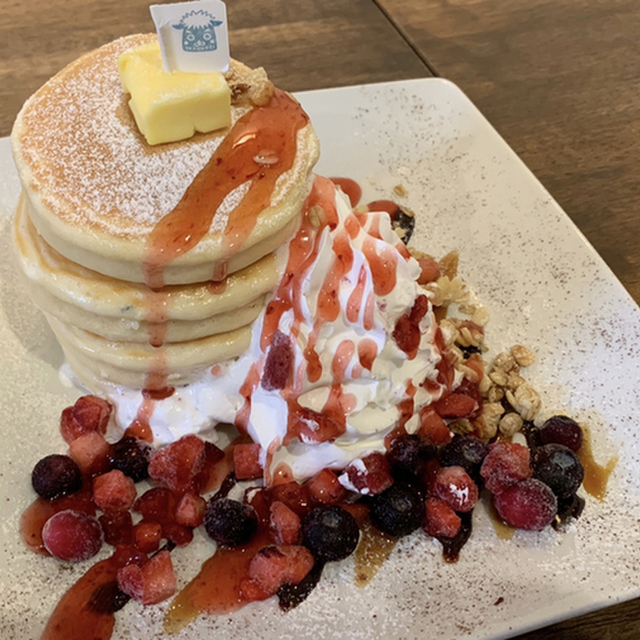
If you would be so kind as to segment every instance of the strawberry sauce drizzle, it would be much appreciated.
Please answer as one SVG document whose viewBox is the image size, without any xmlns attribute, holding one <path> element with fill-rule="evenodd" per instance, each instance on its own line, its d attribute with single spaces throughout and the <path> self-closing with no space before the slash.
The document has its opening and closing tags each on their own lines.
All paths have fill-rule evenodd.
<svg viewBox="0 0 640 640">
<path fill-rule="evenodd" d="M 254 108 L 238 120 L 211 158 L 189 186 L 177 206 L 157 224 L 150 234 L 144 268 L 146 283 L 155 290 L 164 285 L 163 268 L 173 260 L 191 250 L 205 237 L 224 199 L 237 187 L 249 182 L 248 191 L 238 205 L 230 212 L 224 232 L 224 250 L 227 257 L 237 252 L 254 228 L 259 216 L 270 204 L 275 184 L 278 178 L 292 167 L 297 151 L 297 134 L 308 122 L 308 117 L 297 102 L 285 93 L 276 89 L 272 98 L 266 105 Z M 259 162 L 262 152 L 268 148 L 272 156 L 268 164 Z M 214 280 L 224 280 L 224 270 L 214 270 Z"/>
</svg>

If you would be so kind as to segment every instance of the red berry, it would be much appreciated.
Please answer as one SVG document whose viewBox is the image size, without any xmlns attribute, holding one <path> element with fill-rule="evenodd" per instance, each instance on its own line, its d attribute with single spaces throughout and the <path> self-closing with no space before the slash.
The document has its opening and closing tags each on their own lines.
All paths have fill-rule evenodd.
<svg viewBox="0 0 640 640">
<path fill-rule="evenodd" d="M 452 507 L 447 502 L 435 497 L 429 497 L 425 503 L 425 520 L 424 529 L 426 533 L 432 536 L 437 537 L 453 538 L 458 532 L 461 526 L 461 520 Z"/>
<path fill-rule="evenodd" d="M 470 512 L 475 506 L 479 497 L 479 493 L 478 488 L 463 467 L 459 466 L 442 467 L 437 473 L 434 479 L 431 489 L 433 495 L 448 503 L 455 511 L 462 512 Z"/>
<path fill-rule="evenodd" d="M 443 419 L 432 405 L 428 405 L 421 410 L 419 414 L 420 424 L 418 435 L 422 438 L 426 440 L 431 444 L 437 446 L 447 444 L 452 438 L 452 434 L 447 425 Z"/>
<path fill-rule="evenodd" d="M 443 397 L 434 403 L 434 407 L 438 414 L 443 418 L 458 418 L 469 417 L 477 410 L 478 406 L 475 399 L 465 394 L 454 392 Z"/>
<path fill-rule="evenodd" d="M 177 524 L 188 527 L 196 527 L 203 523 L 206 506 L 206 500 L 197 494 L 189 493 L 185 493 L 180 500 L 176 508 L 175 516 L 175 520 Z"/>
<path fill-rule="evenodd" d="M 309 481 L 307 487 L 310 497 L 316 502 L 327 504 L 335 504 L 343 500 L 347 493 L 347 491 L 339 481 L 338 477 L 335 472 L 330 469 L 325 468 Z"/>
<path fill-rule="evenodd" d="M 441 277 L 441 273 L 439 265 L 435 259 L 426 257 L 424 258 L 417 258 L 421 271 L 418 281 L 419 284 L 426 284 L 437 281 Z"/>
<path fill-rule="evenodd" d="M 133 505 L 136 499 L 137 495 L 135 484 L 133 480 L 118 470 L 114 470 L 96 477 L 93 482 L 93 495 L 97 506 L 105 512 L 122 511 L 128 511 Z"/>
<path fill-rule="evenodd" d="M 165 550 L 155 555 L 141 567 L 135 564 L 130 564 L 120 569 L 117 575 L 118 586 L 123 592 L 145 605 L 156 604 L 172 596 L 177 590 L 177 581 L 172 562 L 170 553 Z"/>
<path fill-rule="evenodd" d="M 307 486 L 302 486 L 294 481 L 272 487 L 271 492 L 273 501 L 280 501 L 301 517 L 305 516 L 311 508 L 311 503 Z"/>
<path fill-rule="evenodd" d="M 257 583 L 263 593 L 274 595 L 283 584 L 298 584 L 309 572 L 315 563 L 313 556 L 306 547 L 297 545 L 281 545 L 266 547 L 258 552 L 249 565 L 249 579 Z"/>
<path fill-rule="evenodd" d="M 389 463 L 384 455 L 375 451 L 361 459 L 357 459 L 353 461 L 345 468 L 344 473 L 347 477 L 351 485 L 359 492 L 365 495 L 375 495 L 383 492 L 393 484 Z"/>
<path fill-rule="evenodd" d="M 542 443 L 545 444 L 555 443 L 564 445 L 574 452 L 578 452 L 582 445 L 583 439 L 583 431 L 579 424 L 569 417 L 561 415 L 557 415 L 548 419 L 542 426 L 539 432 Z"/>
<path fill-rule="evenodd" d="M 42 531 L 42 538 L 46 549 L 55 557 L 62 560 L 75 562 L 86 560 L 96 555 L 102 546 L 103 538 L 102 528 L 96 518 L 83 512 L 68 509 L 57 513 L 47 520 Z"/>
<path fill-rule="evenodd" d="M 290 429 L 283 443 L 286 446 L 292 439 L 296 437 L 301 441 L 314 442 L 319 443 L 333 440 L 343 434 L 344 429 L 341 423 L 337 420 L 326 414 L 321 413 L 305 407 L 299 407 L 294 418 Z"/>
<path fill-rule="evenodd" d="M 176 497 L 170 490 L 165 487 L 155 487 L 150 489 L 137 499 L 133 507 L 133 511 L 141 514 L 146 520 L 154 520 L 161 523 L 173 521 L 176 505 Z"/>
<path fill-rule="evenodd" d="M 135 545 L 139 550 L 146 554 L 153 553 L 159 548 L 161 540 L 163 536 L 162 526 L 158 522 L 152 521 L 141 521 L 133 527 L 133 537 Z"/>
<path fill-rule="evenodd" d="M 275 390 L 284 389 L 291 379 L 293 371 L 294 357 L 293 349 L 290 336 L 278 330 L 274 334 L 267 355 L 262 376 L 261 383 L 262 387 L 267 390 Z"/>
<path fill-rule="evenodd" d="M 530 464 L 530 453 L 528 448 L 520 444 L 507 442 L 496 442 L 489 447 L 489 451 L 484 460 L 479 473 L 485 480 L 485 487 L 495 494 L 499 494 L 510 486 L 521 480 L 531 477 L 532 471 Z"/>
<path fill-rule="evenodd" d="M 549 487 L 535 478 L 529 478 L 512 485 L 499 494 L 494 496 L 494 505 L 499 516 L 508 524 L 517 528 L 528 530 L 541 530 L 552 522 L 557 512 L 557 499 Z"/>
<path fill-rule="evenodd" d="M 131 512 L 127 511 L 103 513 L 99 518 L 104 534 L 104 541 L 108 544 L 114 546 L 131 544 L 133 540 L 132 528 L 133 528 Z"/>
<path fill-rule="evenodd" d="M 105 400 L 96 396 L 88 395 L 78 399 L 74 405 L 63 410 L 61 417 L 61 433 L 66 442 L 70 443 L 77 438 L 82 435 L 89 432 L 97 432 L 104 436 L 112 409 L 111 405 Z"/>
<path fill-rule="evenodd" d="M 300 517 L 282 502 L 276 501 L 271 504 L 270 511 L 270 526 L 274 533 L 275 540 L 278 544 L 293 545 L 298 544 L 300 538 L 301 526 L 301 522 Z"/>
<path fill-rule="evenodd" d="M 233 450 L 233 456 L 235 473 L 237 480 L 248 480 L 261 478 L 263 474 L 263 469 L 260 460 L 260 456 L 261 448 L 259 444 L 251 443 L 253 444 L 237 444 Z"/>
<path fill-rule="evenodd" d="M 107 471 L 110 466 L 109 459 L 110 445 L 101 434 L 95 431 L 91 431 L 81 435 L 71 442 L 69 446 L 69 455 L 76 463 L 84 475 L 93 475 Z"/>
<path fill-rule="evenodd" d="M 202 439 L 194 435 L 188 435 L 154 452 L 151 458 L 148 469 L 149 475 L 153 480 L 177 492 L 183 492 L 193 487 L 195 478 L 205 467 L 206 458 L 205 443 Z"/>
</svg>

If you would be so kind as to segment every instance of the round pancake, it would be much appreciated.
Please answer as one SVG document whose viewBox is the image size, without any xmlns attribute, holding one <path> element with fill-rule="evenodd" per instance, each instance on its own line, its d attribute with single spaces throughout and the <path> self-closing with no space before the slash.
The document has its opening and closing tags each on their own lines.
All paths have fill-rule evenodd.
<svg viewBox="0 0 640 640">
<path fill-rule="evenodd" d="M 134 342 L 148 342 L 154 330 L 149 323 L 160 310 L 165 323 L 164 342 L 190 341 L 219 333 L 225 333 L 249 324 L 258 316 L 267 294 L 274 289 L 280 277 L 275 254 L 270 254 L 248 267 L 228 276 L 223 284 L 204 283 L 189 285 L 169 286 L 158 292 L 151 291 L 146 285 L 118 280 L 92 271 L 69 260 L 50 247 L 37 232 L 26 213 L 23 198 L 20 198 L 14 219 L 13 240 L 18 264 L 33 299 L 42 310 L 60 320 L 111 340 Z"/>
<path fill-rule="evenodd" d="M 239 356 L 249 347 L 251 336 L 250 325 L 234 331 L 192 341 L 164 345 L 160 348 L 155 348 L 148 344 L 140 343 L 110 341 L 73 326 L 63 324 L 55 317 L 45 314 L 49 323 L 64 351 L 70 366 L 83 384 L 93 391 L 100 392 L 106 385 L 123 386 L 136 389 L 145 388 L 155 389 L 167 386 L 185 385 L 199 378 L 204 370 L 214 365 Z"/>
<path fill-rule="evenodd" d="M 186 191 L 229 132 L 227 128 L 174 143 L 149 146 L 138 131 L 127 103 L 128 96 L 121 87 L 117 65 L 118 54 L 154 38 L 153 34 L 126 36 L 83 56 L 58 73 L 26 102 L 15 123 L 12 135 L 14 157 L 27 198 L 28 214 L 47 243 L 67 258 L 99 273 L 131 282 L 145 282 L 148 239 L 160 221 L 175 209 Z M 218 208 L 209 230 L 198 244 L 163 267 L 164 284 L 185 284 L 207 281 L 226 272 L 232 273 L 247 266 L 286 242 L 297 226 L 302 205 L 310 186 L 309 174 L 318 157 L 318 142 L 310 123 L 297 132 L 297 145 L 293 165 L 277 179 L 269 205 L 260 212 L 248 236 L 231 248 L 224 234 L 226 222 L 245 194 L 247 183 L 233 190 Z M 244 101 L 232 106 L 232 125 L 254 107 Z"/>
</svg>

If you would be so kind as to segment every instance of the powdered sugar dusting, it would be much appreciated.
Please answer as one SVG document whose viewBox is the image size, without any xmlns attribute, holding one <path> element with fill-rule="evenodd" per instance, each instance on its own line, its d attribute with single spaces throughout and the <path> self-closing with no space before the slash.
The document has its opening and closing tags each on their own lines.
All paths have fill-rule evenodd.
<svg viewBox="0 0 640 640">
<path fill-rule="evenodd" d="M 56 76 L 28 100 L 20 115 L 16 129 L 23 159 L 31 172 L 28 186 L 40 194 L 46 207 L 57 217 L 74 225 L 81 224 L 120 238 L 146 236 L 159 220 L 174 209 L 188 186 L 214 153 L 228 131 L 224 129 L 206 134 L 199 134 L 188 140 L 150 147 L 138 131 L 127 103 L 128 99 L 120 83 L 116 60 L 121 52 L 154 39 L 154 34 L 123 37 L 79 59 Z M 229 211 L 237 205 L 244 193 L 237 189 L 222 204 L 212 233 L 219 231 Z M 233 106 L 232 124 L 248 111 L 247 106 Z M 300 169 L 295 167 L 282 182 L 296 181 Z M 276 192 L 273 204 L 278 204 Z"/>
</svg>

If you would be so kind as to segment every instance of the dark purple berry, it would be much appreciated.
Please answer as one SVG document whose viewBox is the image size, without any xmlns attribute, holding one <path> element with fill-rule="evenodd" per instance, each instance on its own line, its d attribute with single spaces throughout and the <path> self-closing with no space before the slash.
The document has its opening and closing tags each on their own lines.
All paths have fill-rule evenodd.
<svg viewBox="0 0 640 640">
<path fill-rule="evenodd" d="M 355 549 L 358 543 L 360 530 L 354 517 L 344 509 L 335 505 L 321 505 L 311 510 L 305 517 L 302 524 L 303 542 L 309 549 L 318 561 L 323 562 L 340 560 L 349 556 Z"/>
<path fill-rule="evenodd" d="M 406 536 L 421 526 L 424 516 L 424 503 L 418 491 L 407 484 L 397 482 L 380 494 L 373 496 L 370 501 L 370 515 L 372 523 L 381 531 L 393 536 Z"/>
<path fill-rule="evenodd" d="M 540 429 L 540 437 L 542 444 L 547 444 L 554 443 L 564 445 L 576 453 L 582 445 L 583 439 L 583 431 L 579 424 L 567 416 L 557 415 L 550 418 L 544 423 Z"/>
<path fill-rule="evenodd" d="M 258 520 L 255 510 L 249 505 L 228 498 L 209 500 L 206 508 L 204 522 L 205 529 L 208 535 L 222 547 L 236 547 L 248 543 L 256 533 L 258 526 Z"/>
<path fill-rule="evenodd" d="M 538 448 L 532 455 L 532 461 L 533 476 L 548 485 L 558 498 L 567 498 L 574 494 L 580 486 L 584 477 L 584 470 L 580 461 L 575 453 L 564 445 L 551 443 Z"/>
<path fill-rule="evenodd" d="M 151 445 L 141 439 L 129 436 L 126 436 L 111 446 L 110 459 L 111 469 L 117 469 L 137 482 L 148 478 L 148 468 L 151 455 Z"/>
<path fill-rule="evenodd" d="M 479 473 L 482 463 L 488 452 L 488 446 L 481 440 L 475 436 L 465 435 L 456 435 L 453 439 L 440 450 L 438 457 L 441 466 L 462 466 L 472 478 L 477 482 L 480 476 Z"/>
<path fill-rule="evenodd" d="M 406 434 L 393 439 L 386 456 L 389 463 L 392 476 L 397 480 L 413 483 L 419 478 L 426 469 L 428 460 L 435 455 L 435 448 L 427 444 L 418 435 L 412 435 Z"/>
<path fill-rule="evenodd" d="M 44 499 L 50 500 L 77 492 L 82 486 L 82 474 L 77 464 L 68 456 L 60 454 L 51 454 L 40 460 L 35 466 L 32 472 L 32 485 L 37 494 Z"/>
</svg>

